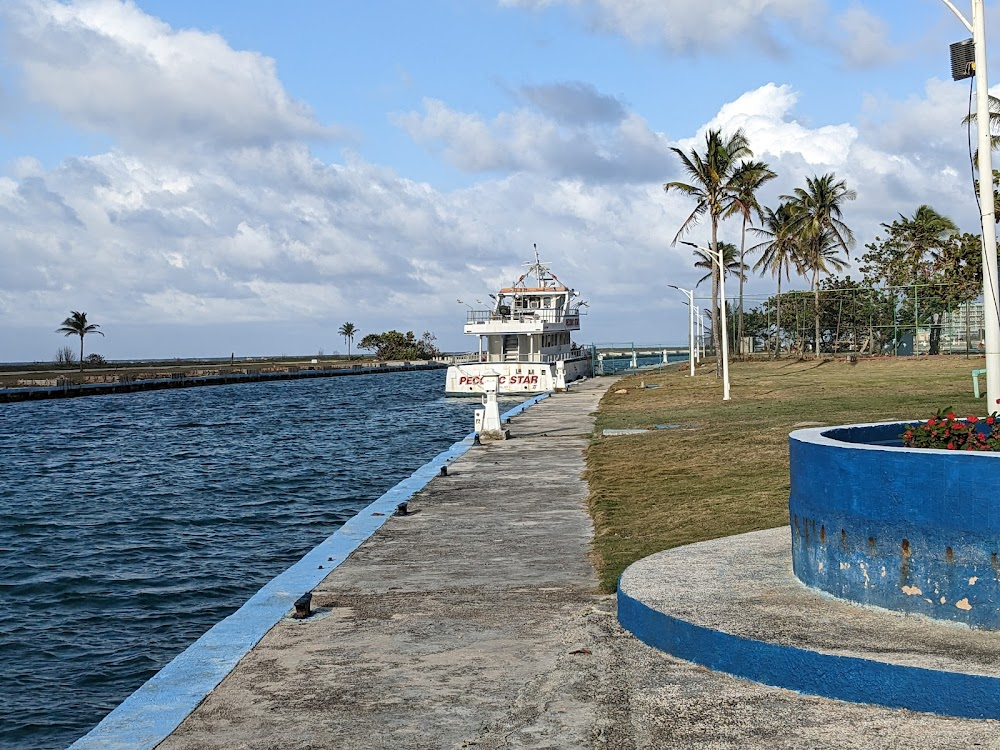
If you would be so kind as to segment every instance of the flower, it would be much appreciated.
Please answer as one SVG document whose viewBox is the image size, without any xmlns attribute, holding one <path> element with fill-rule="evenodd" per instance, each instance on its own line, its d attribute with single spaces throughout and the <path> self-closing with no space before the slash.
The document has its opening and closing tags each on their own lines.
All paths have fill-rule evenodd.
<svg viewBox="0 0 1000 750">
<path fill-rule="evenodd" d="M 984 418 L 973 415 L 959 420 L 952 411 L 940 410 L 937 414 L 922 423 L 908 424 L 904 432 L 898 436 L 906 447 L 975 451 L 1000 451 L 1000 416 L 995 412 Z"/>
</svg>

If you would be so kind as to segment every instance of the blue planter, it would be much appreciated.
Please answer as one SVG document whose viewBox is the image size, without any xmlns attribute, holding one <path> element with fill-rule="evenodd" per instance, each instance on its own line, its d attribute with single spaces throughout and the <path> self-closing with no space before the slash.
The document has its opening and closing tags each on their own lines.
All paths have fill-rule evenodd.
<svg viewBox="0 0 1000 750">
<path fill-rule="evenodd" d="M 1000 630 L 1000 454 L 904 448 L 899 438 L 907 423 L 801 429 L 790 434 L 790 514 L 794 573 L 803 583 L 847 600 Z"/>
</svg>

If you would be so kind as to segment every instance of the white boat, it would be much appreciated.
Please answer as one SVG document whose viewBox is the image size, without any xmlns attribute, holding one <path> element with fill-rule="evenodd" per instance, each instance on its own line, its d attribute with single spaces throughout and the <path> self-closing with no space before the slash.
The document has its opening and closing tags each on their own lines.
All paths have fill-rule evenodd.
<svg viewBox="0 0 1000 750">
<path fill-rule="evenodd" d="M 481 310 L 470 309 L 464 328 L 464 334 L 477 336 L 478 350 L 456 358 L 447 371 L 446 395 L 475 395 L 483 393 L 483 377 L 492 373 L 498 374 L 498 393 L 524 395 L 564 389 L 569 382 L 592 374 L 592 354 L 590 348 L 579 346 L 572 341 L 572 333 L 579 330 L 581 310 L 587 303 L 575 301 L 579 293 L 563 284 L 540 259 L 535 245 L 535 260 L 517 281 L 491 295 L 493 307 Z"/>
</svg>

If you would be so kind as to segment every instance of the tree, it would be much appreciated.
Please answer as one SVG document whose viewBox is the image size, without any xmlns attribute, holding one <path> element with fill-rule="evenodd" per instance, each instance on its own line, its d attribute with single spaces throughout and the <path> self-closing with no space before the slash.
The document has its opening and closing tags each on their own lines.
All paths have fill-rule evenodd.
<svg viewBox="0 0 1000 750">
<path fill-rule="evenodd" d="M 930 353 L 939 353 L 942 314 L 957 305 L 975 298 L 981 291 L 982 256 L 980 238 L 976 235 L 960 234 L 953 221 L 926 205 L 921 205 L 910 218 L 901 215 L 890 224 L 881 224 L 886 231 L 885 240 L 880 236 L 866 246 L 868 252 L 863 255 L 861 270 L 869 284 L 886 286 L 894 309 L 899 311 L 905 326 L 912 322 L 914 329 L 922 323 L 930 324 Z"/>
<path fill-rule="evenodd" d="M 343 336 L 348 347 L 349 353 L 349 361 L 351 358 L 351 345 L 357 332 L 356 326 L 350 322 L 345 322 L 338 331 L 339 335 Z"/>
<path fill-rule="evenodd" d="M 803 267 L 812 272 L 812 286 L 814 294 L 815 339 L 816 357 L 820 358 L 819 276 L 833 269 L 839 270 L 846 264 L 836 256 L 837 249 L 843 249 L 847 257 L 855 242 L 852 230 L 842 221 L 843 203 L 857 197 L 856 191 L 848 189 L 844 180 L 837 181 L 834 173 L 808 178 L 806 188 L 796 188 L 793 194 L 780 196 L 788 202 L 792 211 L 792 227 L 799 237 Z"/>
<path fill-rule="evenodd" d="M 753 156 L 748 140 L 743 130 L 739 129 L 729 137 L 724 137 L 719 129 L 711 129 L 706 133 L 704 155 L 692 148 L 688 154 L 676 147 L 670 147 L 680 159 L 690 182 L 673 181 L 664 184 L 663 189 L 668 195 L 673 189 L 696 200 L 695 208 L 683 223 L 674 238 L 673 243 L 690 230 L 707 213 L 711 228 L 711 250 L 718 252 L 718 222 L 737 213 L 736 198 L 742 173 L 748 168 L 745 160 Z M 721 338 L 718 294 L 719 270 L 717 261 L 713 258 L 712 275 L 712 336 L 716 354 L 716 375 L 721 378 L 722 368 Z"/>
<path fill-rule="evenodd" d="M 368 334 L 358 343 L 359 349 L 374 350 L 376 358 L 380 360 L 412 360 L 416 359 L 427 360 L 435 358 L 440 353 L 433 344 L 435 337 L 431 332 L 425 331 L 418 340 L 411 330 L 405 334 L 395 330 L 378 334 Z"/>
<path fill-rule="evenodd" d="M 762 208 L 755 194 L 764 184 L 777 176 L 765 162 L 758 161 L 743 164 L 735 176 L 736 191 L 734 206 L 742 217 L 741 241 L 739 259 L 739 297 L 737 339 L 737 351 L 741 352 L 744 335 L 744 285 L 746 278 L 745 254 L 747 226 L 754 213 L 763 222 Z"/>
<path fill-rule="evenodd" d="M 104 333 L 98 330 L 99 325 L 88 323 L 86 312 L 71 311 L 71 315 L 62 322 L 61 327 L 56 330 L 57 333 L 62 333 L 66 336 L 77 335 L 80 337 L 80 370 L 82 373 L 84 362 L 84 338 L 87 334 L 96 333 L 104 337 Z"/>
<path fill-rule="evenodd" d="M 781 334 L 781 278 L 783 273 L 789 281 L 792 268 L 799 274 L 803 271 L 798 238 L 792 228 L 792 212 L 787 203 L 781 203 L 774 211 L 768 207 L 763 208 L 762 227 L 750 229 L 758 236 L 764 238 L 763 242 L 751 248 L 750 252 L 762 251 L 762 256 L 753 267 L 753 271 L 770 272 L 777 280 L 777 285 L 774 358 L 779 357 Z"/>
</svg>

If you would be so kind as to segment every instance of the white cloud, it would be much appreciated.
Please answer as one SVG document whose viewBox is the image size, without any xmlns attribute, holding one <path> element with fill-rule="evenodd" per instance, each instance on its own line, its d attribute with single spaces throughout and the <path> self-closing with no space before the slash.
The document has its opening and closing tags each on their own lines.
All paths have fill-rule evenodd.
<svg viewBox="0 0 1000 750">
<path fill-rule="evenodd" d="M 611 122 L 596 124 L 583 117 L 575 126 L 563 125 L 561 113 L 553 117 L 523 108 L 498 114 L 489 123 L 478 114 L 455 112 L 440 100 L 424 100 L 424 113 L 411 112 L 394 116 L 394 121 L 416 141 L 435 149 L 440 147 L 442 155 L 448 162 L 467 172 L 522 171 L 546 175 L 556 178 L 580 178 L 612 182 L 657 180 L 671 157 L 666 137 L 650 129 L 647 123 L 637 114 L 623 112 Z"/>
<path fill-rule="evenodd" d="M 536 9 L 557 5 L 565 5 L 582 11 L 595 26 L 609 32 L 621 35 L 636 43 L 658 43 L 675 52 L 704 53 L 726 48 L 737 38 L 762 50 L 778 46 L 773 32 L 775 25 L 790 24 L 796 27 L 817 27 L 815 19 L 823 15 L 824 3 L 820 0 L 736 0 L 724 3 L 683 0 L 500 0 L 500 5 Z"/>
<path fill-rule="evenodd" d="M 288 95 L 278 78 L 274 60 L 257 53 L 233 50 L 221 36 L 192 30 L 178 31 L 141 11 L 129 0 L 87 0 L 66 4 L 52 0 L 9 0 L 0 7 L 0 19 L 4 22 L 8 55 L 15 57 L 23 74 L 23 93 L 38 103 L 51 107 L 75 125 L 112 136 L 131 149 L 246 145 L 266 145 L 280 140 L 328 138 L 342 135 L 337 128 L 319 124 L 308 106 Z"/>
</svg>

